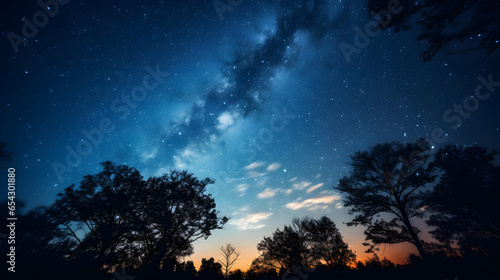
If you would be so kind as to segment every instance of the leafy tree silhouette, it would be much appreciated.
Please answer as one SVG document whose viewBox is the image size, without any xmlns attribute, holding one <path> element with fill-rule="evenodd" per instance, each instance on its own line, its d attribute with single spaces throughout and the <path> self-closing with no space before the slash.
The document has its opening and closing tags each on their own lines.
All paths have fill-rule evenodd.
<svg viewBox="0 0 500 280">
<path fill-rule="evenodd" d="M 476 1 L 466 0 L 447 0 L 437 1 L 425 0 L 421 1 L 399 0 L 400 6 L 404 7 L 399 14 L 384 15 L 382 19 L 376 13 L 387 8 L 388 0 L 368 0 L 368 11 L 376 11 L 370 14 L 381 22 L 378 27 L 382 29 L 393 28 L 397 32 L 410 29 L 411 23 L 415 23 L 422 27 L 417 40 L 428 42 L 428 48 L 420 53 L 425 62 L 431 60 L 439 51 L 443 50 L 448 54 L 458 54 L 473 50 L 484 49 L 489 53 L 496 51 L 500 46 L 500 7 L 497 1 L 481 0 Z M 455 50 L 449 50 L 453 46 Z"/>
<path fill-rule="evenodd" d="M 136 169 L 123 165 L 119 165 L 109 162 L 103 162 L 103 171 L 95 175 L 86 175 L 78 188 L 73 185 L 65 189 L 50 209 L 54 217 L 76 244 L 76 248 L 72 252 L 72 258 L 90 258 L 108 270 L 119 267 L 124 267 L 145 271 L 157 271 L 161 268 L 173 267 L 179 258 L 192 254 L 192 243 L 200 238 L 208 238 L 212 230 L 221 228 L 228 221 L 228 217 L 221 217 L 215 209 L 216 205 L 211 195 L 205 193 L 207 185 L 215 182 L 207 178 L 201 181 L 186 171 L 173 171 L 160 177 L 151 177 L 146 182 Z"/>
<path fill-rule="evenodd" d="M 307 263 L 309 258 L 312 257 L 312 253 L 306 242 L 306 236 L 300 234 L 302 233 L 291 226 L 285 226 L 283 230 L 278 229 L 273 233 L 271 237 L 266 237 L 257 245 L 257 249 L 261 252 L 261 256 L 259 260 L 264 267 L 274 268 L 280 271 L 290 271 L 294 265 L 299 265 Z"/>
<path fill-rule="evenodd" d="M 277 276 L 278 274 L 277 270 L 264 262 L 262 258 L 262 256 L 259 257 L 254 259 L 251 264 L 250 268 L 245 272 L 246 279 L 253 280 L 257 279 L 261 279 L 266 276 Z"/>
<path fill-rule="evenodd" d="M 285 226 L 283 230 L 277 229 L 271 237 L 266 237 L 258 244 L 257 248 L 262 254 L 255 262 L 256 267 L 260 264 L 264 268 L 272 268 L 280 270 L 280 272 L 288 271 L 292 271 L 295 266 L 309 268 L 312 266 L 316 266 L 321 263 L 326 263 L 328 268 L 332 268 L 342 266 L 346 266 L 355 261 L 355 255 L 348 247 L 335 225 L 328 217 L 324 216 L 317 220 L 308 218 L 299 219 L 295 218 L 290 226 Z"/>
<path fill-rule="evenodd" d="M 305 219 L 301 221 L 308 234 L 311 245 L 312 252 L 315 258 L 315 259 L 325 262 L 327 268 L 331 268 L 343 266 L 347 266 L 354 262 L 356 258 L 355 254 L 349 249 L 347 243 L 345 243 L 339 231 L 334 222 L 327 217 L 324 216 L 317 220 L 309 219 Z"/>
<path fill-rule="evenodd" d="M 404 242 L 409 242 L 415 245 L 419 252 L 421 257 L 425 258 L 425 252 L 421 241 L 418 236 L 419 229 L 412 226 L 410 218 L 423 216 L 418 207 L 419 196 L 417 191 L 422 190 L 426 185 L 434 182 L 436 176 L 433 174 L 434 168 L 426 165 L 430 156 L 428 143 L 421 139 L 413 144 L 401 144 L 397 142 L 378 144 L 367 151 L 356 152 L 351 158 L 350 164 L 353 169 L 349 176 L 340 179 L 336 189 L 348 195 L 344 201 L 346 207 L 353 207 L 349 210 L 349 214 L 360 213 L 350 222 L 346 224 L 350 226 L 363 225 L 367 227 L 365 231 L 366 239 L 374 243 L 367 252 L 373 252 L 374 246 L 385 243 L 392 244 Z"/>
<path fill-rule="evenodd" d="M 497 250 L 500 237 L 500 229 L 498 199 L 500 195 L 500 166 L 493 165 L 497 152 L 488 152 L 486 148 L 475 146 L 465 148 L 454 145 L 448 145 L 436 152 L 435 161 L 431 164 L 444 173 L 432 191 L 427 191 L 423 196 L 423 205 L 430 214 L 427 224 L 436 228 L 430 233 L 450 251 L 454 242 L 461 248 L 479 249 L 492 252 L 491 241 L 495 242 Z"/>
<path fill-rule="evenodd" d="M 364 264 L 360 265 L 362 267 L 395 267 L 395 265 L 392 261 L 388 260 L 385 256 L 382 260 L 375 252 L 374 255 L 374 256 L 370 258 L 367 259 Z"/>
<path fill-rule="evenodd" d="M 4 252 L 9 252 L 10 246 L 16 246 L 16 274 L 24 279 L 28 279 L 37 277 L 42 274 L 51 275 L 55 277 L 62 276 L 65 272 L 63 268 L 67 263 L 64 256 L 71 252 L 75 244 L 69 239 L 56 221 L 52 217 L 45 206 L 40 206 L 23 214 L 24 201 L 17 201 L 16 206 L 17 218 L 15 232 L 15 243 L 8 243 L 8 239 L 4 238 L 0 238 L 0 249 Z M 2 207 L 1 210 L 2 217 L 7 216 L 7 207 Z M 7 199 L 0 202 L 3 205 L 7 205 Z M 58 270 L 54 270 L 53 267 L 58 267 Z"/>
<path fill-rule="evenodd" d="M 200 180 L 185 171 L 173 171 L 160 177 L 154 177 L 147 180 L 144 190 L 139 193 L 141 200 L 137 202 L 139 224 L 145 226 L 142 241 L 148 249 L 145 253 L 145 257 L 151 260 L 150 265 L 157 267 L 161 266 L 164 260 L 173 260 L 193 253 L 192 243 L 201 238 L 207 239 L 211 234 L 211 230 L 220 229 L 230 219 L 224 216 L 220 217 L 219 212 L 215 210 L 216 205 L 212 196 L 205 193 L 207 185 L 215 183 L 209 178 Z"/>
<path fill-rule="evenodd" d="M 222 265 L 214 260 L 213 256 L 212 258 L 209 259 L 203 258 L 199 269 L 199 277 L 203 279 L 222 279 Z"/>
<path fill-rule="evenodd" d="M 112 266 L 126 261 L 125 256 L 127 252 L 119 252 L 127 249 L 123 245 L 128 243 L 128 234 L 138 227 L 134 223 L 134 202 L 140 198 L 135 196 L 134 189 L 141 189 L 143 185 L 142 177 L 138 171 L 127 166 L 114 164 L 110 162 L 102 163 L 104 170 L 95 175 L 86 175 L 78 188 L 73 185 L 65 189 L 64 193 L 57 194 L 59 198 L 53 205 L 51 211 L 55 217 L 77 244 L 77 248 L 73 251 L 73 257 L 84 256 L 94 259 L 96 262 Z"/>
<path fill-rule="evenodd" d="M 183 262 L 178 264 L 176 267 L 176 272 L 178 272 L 182 278 L 183 279 L 195 279 L 195 277 L 197 273 L 197 271 L 194 265 L 193 261 L 186 261 L 188 262 Z"/>
<path fill-rule="evenodd" d="M 245 278 L 245 276 L 242 270 L 238 269 L 235 270 L 230 272 L 230 274 L 229 278 L 233 280 L 244 280 Z"/>
</svg>

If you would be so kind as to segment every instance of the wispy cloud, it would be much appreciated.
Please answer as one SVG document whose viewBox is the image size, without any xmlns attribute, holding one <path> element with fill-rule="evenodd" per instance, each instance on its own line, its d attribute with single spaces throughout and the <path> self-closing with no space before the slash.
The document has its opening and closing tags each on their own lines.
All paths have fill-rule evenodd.
<svg viewBox="0 0 500 280">
<path fill-rule="evenodd" d="M 244 183 L 236 185 L 236 190 L 241 194 L 239 195 L 240 197 L 244 196 L 245 192 L 248 188 L 248 185 Z"/>
<path fill-rule="evenodd" d="M 298 183 L 293 183 L 293 187 L 298 190 L 301 190 L 307 187 L 313 183 L 306 181 L 302 181 Z"/>
<path fill-rule="evenodd" d="M 341 197 L 338 195 L 332 195 L 328 196 L 324 196 L 313 198 L 307 199 L 303 201 L 291 202 L 284 206 L 288 208 L 294 210 L 305 208 L 308 210 L 314 210 L 327 205 L 327 204 L 331 204 L 335 202 L 336 201 L 340 200 Z"/>
<path fill-rule="evenodd" d="M 141 161 L 144 162 L 150 159 L 151 159 L 155 158 L 158 152 L 158 148 L 156 147 L 155 147 L 149 152 L 145 152 L 147 151 L 142 152 L 141 157 Z"/>
<path fill-rule="evenodd" d="M 261 223 L 264 220 L 268 218 L 272 215 L 272 213 L 260 212 L 259 213 L 255 213 L 249 214 L 242 218 L 231 221 L 229 223 L 237 226 L 238 229 L 243 230 L 258 229 L 263 227 L 266 225 Z"/>
<path fill-rule="evenodd" d="M 202 145 L 191 144 L 176 153 L 173 157 L 174 168 L 180 170 L 191 169 L 192 164 L 200 161 L 206 159 L 207 155 L 206 152 L 206 148 Z"/>
<path fill-rule="evenodd" d="M 262 166 L 266 163 L 264 162 L 254 162 L 244 167 L 244 169 L 248 170 L 252 170 Z"/>
<path fill-rule="evenodd" d="M 324 184 L 325 183 L 321 183 L 314 185 L 308 188 L 306 192 L 309 193 L 310 193 L 319 188 L 323 186 Z"/>
<path fill-rule="evenodd" d="M 266 174 L 267 173 L 263 172 L 252 171 L 254 170 L 250 171 L 247 174 L 247 176 L 251 178 L 262 177 L 266 175 Z"/>
<path fill-rule="evenodd" d="M 250 206 L 246 205 L 244 206 L 239 209 L 237 209 L 234 213 L 233 211 L 233 215 L 237 215 L 243 212 L 246 212 L 250 210 Z"/>
<path fill-rule="evenodd" d="M 270 198 L 276 195 L 277 192 L 281 190 L 279 188 L 275 189 L 271 188 L 266 188 L 265 190 L 257 195 L 259 198 L 264 199 Z"/>
<path fill-rule="evenodd" d="M 267 167 L 267 171 L 270 172 L 276 171 L 278 168 L 282 166 L 280 163 L 276 162 L 271 164 Z"/>
</svg>

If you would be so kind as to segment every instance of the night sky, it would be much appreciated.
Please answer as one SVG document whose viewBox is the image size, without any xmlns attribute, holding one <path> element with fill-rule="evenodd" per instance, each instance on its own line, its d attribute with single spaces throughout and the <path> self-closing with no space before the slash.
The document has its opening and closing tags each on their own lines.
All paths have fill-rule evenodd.
<svg viewBox="0 0 500 280">
<path fill-rule="evenodd" d="M 16 168 L 17 200 L 25 200 L 28 209 L 53 202 L 57 193 L 72 184 L 78 184 L 84 175 L 101 171 L 99 163 L 108 160 L 138 168 L 144 177 L 158 176 L 172 169 L 185 169 L 201 178 L 210 177 L 217 181 L 207 189 L 215 198 L 218 210 L 232 218 L 223 230 L 214 231 L 210 239 L 196 242 L 193 258 L 197 266 L 202 257 L 219 257 L 219 246 L 231 243 L 244 254 L 236 266 L 245 270 L 257 255 L 256 244 L 295 217 L 327 215 L 336 223 L 348 243 L 363 260 L 363 228 L 348 228 L 344 223 L 353 219 L 342 205 L 342 196 L 332 188 L 349 171 L 348 156 L 378 143 L 391 141 L 412 142 L 421 137 L 430 138 L 433 129 L 442 128 L 448 137 L 444 144 L 475 145 L 500 150 L 500 88 L 465 117 L 452 111 L 446 121 L 443 114 L 475 93 L 480 77 L 500 81 L 500 54 L 477 51 L 456 55 L 440 54 L 425 64 L 419 54 L 426 46 L 417 40 L 417 28 L 401 33 L 383 31 L 347 59 L 340 46 L 343 42 L 354 46 L 355 27 L 362 29 L 369 20 L 365 1 L 312 1 L 307 5 L 280 4 L 276 1 L 244 1 L 219 15 L 211 1 L 184 1 L 71 1 L 53 10 L 44 27 L 32 32 L 28 43 L 13 48 L 7 36 L 10 31 L 21 36 L 24 16 L 30 21 L 42 8 L 34 1 L 12 1 L 3 5 L 1 20 L 1 139 L 14 154 L 10 166 Z M 380 254 L 398 262 L 403 261 L 412 247 L 382 245 Z"/>
</svg>

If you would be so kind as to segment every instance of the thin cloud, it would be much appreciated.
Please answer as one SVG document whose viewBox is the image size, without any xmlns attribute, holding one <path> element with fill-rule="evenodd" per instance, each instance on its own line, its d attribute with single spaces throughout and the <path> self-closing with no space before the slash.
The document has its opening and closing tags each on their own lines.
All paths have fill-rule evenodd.
<svg viewBox="0 0 500 280">
<path fill-rule="evenodd" d="M 282 166 L 280 163 L 276 162 L 277 163 L 273 163 L 268 166 L 267 169 L 268 172 L 272 172 L 277 170 L 278 168 Z"/>
<path fill-rule="evenodd" d="M 239 195 L 240 197 L 244 196 L 245 192 L 248 189 L 248 185 L 244 183 L 240 184 L 239 183 L 236 187 L 236 190 L 241 194 Z"/>
<path fill-rule="evenodd" d="M 304 208 L 308 210 L 315 210 L 319 208 L 319 207 L 326 206 L 326 204 L 331 204 L 335 202 L 336 201 L 340 200 L 341 197 L 338 195 L 332 195 L 330 196 L 325 196 L 307 199 L 301 202 L 291 202 L 285 205 L 285 207 L 290 208 L 288 209 L 296 210 Z"/>
<path fill-rule="evenodd" d="M 313 183 L 306 181 L 302 181 L 298 183 L 293 183 L 293 187 L 298 190 L 301 190 L 311 185 Z"/>
<path fill-rule="evenodd" d="M 323 186 L 324 184 L 325 183 L 321 183 L 314 185 L 308 188 L 306 192 L 309 193 L 310 193 L 319 188 Z"/>
<path fill-rule="evenodd" d="M 259 198 L 264 199 L 270 198 L 276 195 L 276 193 L 281 189 L 266 188 L 265 190 L 257 195 Z"/>
<path fill-rule="evenodd" d="M 254 162 L 244 167 L 244 169 L 248 170 L 252 170 L 262 166 L 266 163 L 264 162 Z"/>
<path fill-rule="evenodd" d="M 266 175 L 266 173 L 265 172 L 249 171 L 247 174 L 248 177 L 253 178 L 262 177 Z"/>
<path fill-rule="evenodd" d="M 238 229 L 243 230 L 257 229 L 261 228 L 265 226 L 265 224 L 261 223 L 262 221 L 267 219 L 268 218 L 272 215 L 272 213 L 260 212 L 259 213 L 255 213 L 249 214 L 242 218 L 231 221 L 229 223 L 237 226 Z"/>
</svg>

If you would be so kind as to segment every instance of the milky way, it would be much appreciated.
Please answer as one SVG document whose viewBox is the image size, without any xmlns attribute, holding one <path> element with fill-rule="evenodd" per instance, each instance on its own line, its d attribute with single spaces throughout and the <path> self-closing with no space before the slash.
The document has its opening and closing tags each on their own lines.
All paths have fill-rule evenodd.
<svg viewBox="0 0 500 280">
<path fill-rule="evenodd" d="M 363 29 L 369 21 L 366 3 L 311 1 L 242 1 L 220 16 L 211 1 L 103 1 L 96 3 L 69 1 L 48 17 L 44 27 L 31 31 L 29 40 L 13 46 L 8 37 L 9 32 L 22 36 L 24 23 L 43 20 L 33 16 L 44 9 L 32 1 L 14 1 L 3 8 L 1 38 L 2 79 L 1 116 L 3 124 L 2 140 L 14 154 L 11 164 L 17 169 L 19 199 L 25 200 L 28 208 L 51 203 L 66 186 L 79 183 L 84 175 L 100 172 L 100 162 L 109 160 L 135 167 L 146 177 L 160 175 L 172 169 L 186 169 L 199 177 L 211 177 L 217 182 L 207 189 L 215 196 L 218 210 L 232 218 L 225 230 L 196 245 L 194 259 L 208 256 L 229 241 L 248 252 L 242 257 L 248 261 L 257 254 L 255 247 L 259 240 L 296 217 L 328 215 L 338 224 L 348 243 L 362 255 L 363 229 L 346 228 L 342 223 L 351 219 L 343 205 L 341 195 L 331 189 L 348 170 L 349 155 L 381 142 L 392 141 L 411 142 L 420 137 L 431 138 L 433 129 L 440 128 L 446 133 L 448 143 L 499 148 L 500 122 L 498 90 L 465 118 L 454 112 L 454 104 L 462 104 L 484 79 L 500 80 L 499 55 L 472 52 L 454 56 L 440 55 L 425 64 L 419 54 L 424 46 L 413 32 L 380 32 L 364 47 L 347 59 L 340 45 L 354 43 L 357 28 Z"/>
</svg>

